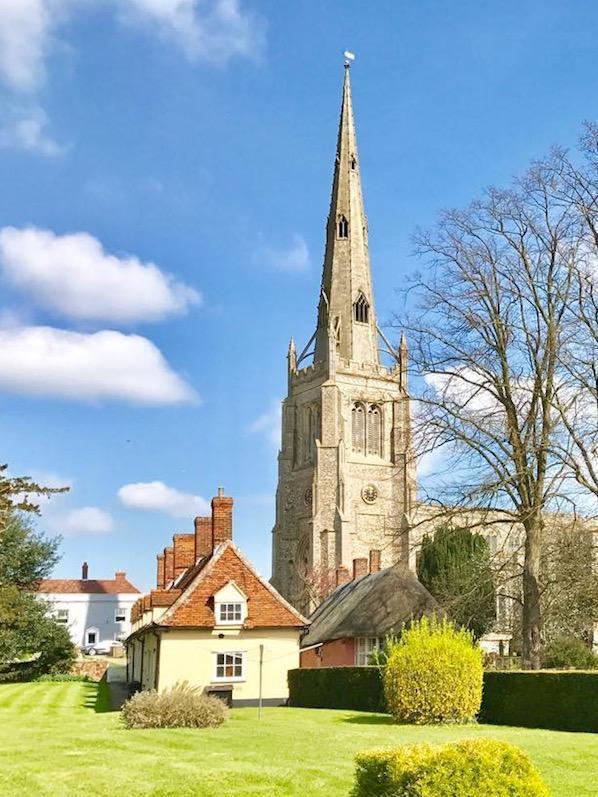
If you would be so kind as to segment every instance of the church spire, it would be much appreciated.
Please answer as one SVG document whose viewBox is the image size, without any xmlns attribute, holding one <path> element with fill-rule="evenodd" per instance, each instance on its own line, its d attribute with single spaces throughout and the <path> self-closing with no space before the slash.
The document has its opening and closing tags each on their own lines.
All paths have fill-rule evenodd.
<svg viewBox="0 0 598 797">
<path fill-rule="evenodd" d="M 351 96 L 350 67 L 346 62 L 331 201 L 326 234 L 326 247 L 318 315 L 314 362 L 327 362 L 330 357 L 329 334 L 336 336 L 336 353 L 343 359 L 378 365 L 377 329 L 368 250 L 367 223 L 363 203 L 356 135 Z"/>
</svg>

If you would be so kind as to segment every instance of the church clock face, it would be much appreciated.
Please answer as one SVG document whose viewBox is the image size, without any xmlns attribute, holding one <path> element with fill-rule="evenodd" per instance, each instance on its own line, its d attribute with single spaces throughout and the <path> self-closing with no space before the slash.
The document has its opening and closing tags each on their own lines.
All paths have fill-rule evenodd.
<svg viewBox="0 0 598 797">
<path fill-rule="evenodd" d="M 362 498 L 365 503 L 370 504 L 374 504 L 378 497 L 378 489 L 374 484 L 370 484 L 363 487 L 361 493 Z"/>
</svg>

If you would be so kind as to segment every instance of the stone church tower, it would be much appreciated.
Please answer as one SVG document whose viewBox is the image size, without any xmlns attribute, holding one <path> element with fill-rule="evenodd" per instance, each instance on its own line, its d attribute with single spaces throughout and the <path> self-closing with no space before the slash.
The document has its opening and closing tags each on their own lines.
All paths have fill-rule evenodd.
<svg viewBox="0 0 598 797">
<path fill-rule="evenodd" d="M 384 568 L 409 555 L 408 520 L 415 498 L 415 478 L 410 429 L 410 405 L 407 390 L 407 347 L 403 338 L 398 352 L 391 351 L 395 365 L 385 368 L 380 362 L 378 343 L 381 334 L 377 326 L 369 260 L 367 219 L 364 212 L 349 71 L 346 65 L 331 200 L 326 232 L 326 245 L 316 331 L 299 357 L 292 339 L 288 350 L 288 394 L 282 406 L 282 433 L 273 546 L 272 584 L 298 609 L 309 612 L 339 580 L 346 579 L 355 559 L 357 570 L 366 569 L 369 555 Z M 313 362 L 302 365 L 312 355 Z"/>
</svg>

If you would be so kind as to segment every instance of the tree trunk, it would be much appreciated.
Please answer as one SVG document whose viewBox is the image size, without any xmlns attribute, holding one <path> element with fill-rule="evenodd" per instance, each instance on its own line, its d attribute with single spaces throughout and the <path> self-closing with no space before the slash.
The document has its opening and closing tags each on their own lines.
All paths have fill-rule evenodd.
<svg viewBox="0 0 598 797">
<path fill-rule="evenodd" d="M 540 592 L 539 582 L 540 574 L 542 522 L 540 516 L 535 516 L 524 523 L 526 532 L 525 557 L 523 572 L 523 623 L 522 656 L 524 669 L 540 669 L 541 665 L 540 651 L 541 645 L 540 631 L 541 627 Z"/>
</svg>

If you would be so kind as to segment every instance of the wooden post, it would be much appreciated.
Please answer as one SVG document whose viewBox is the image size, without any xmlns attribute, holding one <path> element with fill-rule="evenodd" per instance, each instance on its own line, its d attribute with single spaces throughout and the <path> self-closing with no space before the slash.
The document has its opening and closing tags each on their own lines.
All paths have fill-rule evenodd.
<svg viewBox="0 0 598 797">
<path fill-rule="evenodd" d="M 262 701 L 262 683 L 263 663 L 263 659 L 264 645 L 260 644 L 259 672 L 259 687 L 258 710 L 258 719 L 261 719 Z"/>
</svg>

